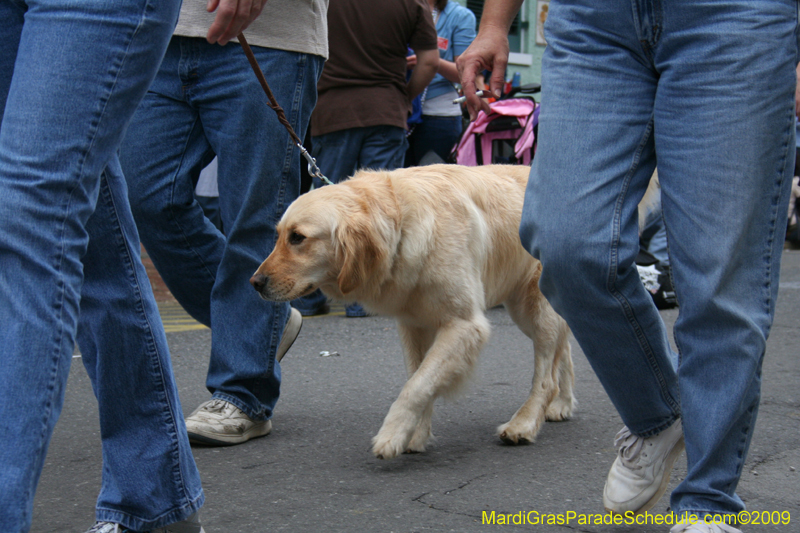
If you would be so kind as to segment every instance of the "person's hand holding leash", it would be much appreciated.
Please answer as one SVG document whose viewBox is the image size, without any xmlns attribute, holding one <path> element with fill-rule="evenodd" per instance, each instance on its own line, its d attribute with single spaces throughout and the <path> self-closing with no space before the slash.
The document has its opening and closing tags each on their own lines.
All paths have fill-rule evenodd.
<svg viewBox="0 0 800 533">
<path fill-rule="evenodd" d="M 207 11 L 217 13 L 214 21 L 210 27 L 207 36 L 208 42 L 224 45 L 243 31 L 260 15 L 267 0 L 208 0 Z"/>
</svg>

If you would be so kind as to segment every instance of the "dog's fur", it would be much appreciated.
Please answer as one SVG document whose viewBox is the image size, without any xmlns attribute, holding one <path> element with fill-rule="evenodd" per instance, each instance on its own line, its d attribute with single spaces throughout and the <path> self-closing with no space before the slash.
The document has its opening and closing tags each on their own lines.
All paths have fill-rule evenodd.
<svg viewBox="0 0 800 533">
<path fill-rule="evenodd" d="M 498 428 L 498 434 L 505 443 L 533 442 L 544 421 L 569 419 L 574 406 L 573 389 L 574 376 L 567 324 L 550 306 L 537 287 L 542 266 L 521 247 L 518 230 L 529 168 L 521 166 L 464 167 L 451 165 L 435 165 L 384 172 L 361 171 L 349 180 L 302 195 L 288 209 L 278 225 L 277 246 L 250 280 L 263 298 L 286 302 L 309 293 L 318 287 L 332 299 L 358 302 L 371 312 L 396 317 L 402 341 L 409 378 L 373 440 L 373 454 L 386 460 L 404 452 L 422 452 L 431 434 L 431 417 L 435 398 L 455 391 L 469 376 L 491 329 L 483 311 L 502 302 L 519 328 L 534 341 L 534 375 L 530 396 L 509 421 Z"/>
</svg>

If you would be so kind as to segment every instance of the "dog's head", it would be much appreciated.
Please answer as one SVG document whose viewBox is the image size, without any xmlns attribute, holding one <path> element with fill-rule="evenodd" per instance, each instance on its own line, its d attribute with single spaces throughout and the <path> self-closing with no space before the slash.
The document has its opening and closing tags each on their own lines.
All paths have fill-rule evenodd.
<svg viewBox="0 0 800 533">
<path fill-rule="evenodd" d="M 346 300 L 358 294 L 359 290 L 380 283 L 387 275 L 399 236 L 399 213 L 387 179 L 367 174 L 366 179 L 355 179 L 335 185 L 326 186 L 303 195 L 290 205 L 277 227 L 278 238 L 275 248 L 254 274 L 250 281 L 263 298 L 274 301 L 288 301 L 309 294 L 319 287 L 330 297 Z"/>
</svg>

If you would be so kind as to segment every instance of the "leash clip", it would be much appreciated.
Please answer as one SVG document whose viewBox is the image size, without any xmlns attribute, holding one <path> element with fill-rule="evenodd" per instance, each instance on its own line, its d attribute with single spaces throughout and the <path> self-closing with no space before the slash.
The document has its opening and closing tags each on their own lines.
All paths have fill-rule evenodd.
<svg viewBox="0 0 800 533">
<path fill-rule="evenodd" d="M 308 171 L 311 176 L 319 178 L 324 184 L 329 185 L 334 185 L 327 177 L 325 177 L 317 165 L 316 161 L 306 149 L 301 144 L 297 144 L 298 148 L 300 149 L 301 153 L 308 163 Z"/>
</svg>

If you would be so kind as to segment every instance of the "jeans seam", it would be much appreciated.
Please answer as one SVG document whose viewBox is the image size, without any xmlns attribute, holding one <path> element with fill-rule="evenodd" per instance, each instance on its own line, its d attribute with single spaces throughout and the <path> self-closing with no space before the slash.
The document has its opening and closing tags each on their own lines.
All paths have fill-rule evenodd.
<svg viewBox="0 0 800 533">
<path fill-rule="evenodd" d="M 165 408 L 168 421 L 167 428 L 172 444 L 173 478 L 183 493 L 185 498 L 190 498 L 185 490 L 186 484 L 181 471 L 180 450 L 178 435 L 173 431 L 176 425 L 177 417 L 167 396 L 162 360 L 164 354 L 159 355 L 158 345 L 155 341 L 153 333 L 154 327 L 145 310 L 141 281 L 137 275 L 132 251 L 121 226 L 117 206 L 107 179 L 101 176 L 101 180 L 106 182 L 106 187 L 101 186 L 100 191 L 113 213 L 112 224 L 120 250 L 118 256 L 124 258 L 124 267 L 128 274 L 135 296 L 136 304 L 132 310 L 142 320 L 143 336 L 148 343 L 142 348 L 148 359 L 150 370 L 157 379 L 159 388 L 157 392 Z"/>
<path fill-rule="evenodd" d="M 284 153 L 284 162 L 281 174 L 280 186 L 277 194 L 276 211 L 271 222 L 273 226 L 276 225 L 282 216 L 285 209 L 285 199 L 287 180 L 291 170 L 293 157 L 295 149 L 295 145 L 293 140 L 287 130 L 287 142 L 286 149 Z M 297 134 L 296 129 L 302 97 L 305 74 L 303 67 L 306 61 L 305 54 L 299 54 L 296 66 L 297 78 L 292 96 L 291 107 L 287 118 Z M 269 246 L 274 246 L 276 237 L 274 234 L 273 241 Z M 279 126 L 282 130 L 284 126 Z"/>
<path fill-rule="evenodd" d="M 59 299 L 57 306 L 58 314 L 57 332 L 54 345 L 55 351 L 51 359 L 50 374 L 48 377 L 47 390 L 50 394 L 48 396 L 42 418 L 42 423 L 41 430 L 37 444 L 37 449 L 41 450 L 44 444 L 48 443 L 47 433 L 50 425 L 49 421 L 53 414 L 53 394 L 57 387 L 60 360 L 62 356 L 63 340 L 65 335 L 64 304 L 66 285 L 64 282 L 63 275 L 59 275 L 58 279 L 59 291 L 58 289 Z M 66 254 L 63 247 L 64 239 L 62 230 L 62 246 L 58 264 L 57 272 L 61 273 L 61 268 L 63 264 L 63 260 Z M 26 487 L 26 501 L 30 501 L 35 493 L 35 485 Z M 27 521 L 30 522 L 30 516 L 27 516 L 27 509 L 23 514 Z M 66 224 L 67 217 L 63 220 Z"/>
<path fill-rule="evenodd" d="M 65 326 L 64 311 L 67 288 L 63 271 L 64 260 L 68 253 L 65 249 L 67 226 L 72 199 L 78 187 L 77 185 L 72 188 L 68 197 L 68 201 L 64 209 L 60 233 L 60 249 L 57 258 L 57 262 L 54 266 L 57 273 L 58 297 L 55 309 L 58 315 L 54 340 L 55 353 L 51 359 L 52 364 L 47 386 L 48 396 L 42 418 L 42 425 L 37 445 L 39 449 L 49 441 L 47 436 L 50 419 L 53 413 L 53 393 L 57 388 L 59 362 L 61 358 L 65 333 Z M 35 484 L 26 488 L 26 501 L 30 501 L 35 493 Z"/>
<path fill-rule="evenodd" d="M 773 188 L 774 192 L 771 202 L 770 230 L 765 249 L 766 279 L 765 293 L 766 297 L 765 304 L 765 312 L 768 317 L 772 315 L 774 308 L 773 293 L 771 289 L 773 284 L 773 257 L 775 252 L 776 238 L 776 234 L 778 231 L 778 220 L 780 213 L 782 191 L 786 189 L 786 178 L 789 171 L 787 168 L 789 149 L 789 142 L 791 127 L 791 123 L 795 122 L 794 117 L 789 113 L 789 124 L 786 129 L 787 133 L 784 136 L 784 141 L 781 147 L 782 156 L 777 171 L 777 180 Z M 762 331 L 765 337 L 768 336 L 770 327 L 767 325 L 767 329 Z"/>
<path fill-rule="evenodd" d="M 731 494 L 735 493 L 736 486 L 738 483 L 744 465 L 745 453 L 752 426 L 752 422 L 757 405 L 757 404 L 749 406 L 746 412 L 748 416 L 746 426 L 742 428 L 742 433 L 737 450 L 736 473 L 734 478 L 727 488 L 726 493 Z"/>
<path fill-rule="evenodd" d="M 622 182 L 622 186 L 614 210 L 613 226 L 607 290 L 619 303 L 622 311 L 632 329 L 641 348 L 647 360 L 650 369 L 659 384 L 661 395 L 672 411 L 676 414 L 680 412 L 679 404 L 674 400 L 667 387 L 663 374 L 654 357 L 652 348 L 645 336 L 642 329 L 633 313 L 631 304 L 620 291 L 616 289 L 615 283 L 619 265 L 619 251 L 621 236 L 621 211 L 628 193 L 629 185 L 634 173 L 638 166 L 641 155 L 652 133 L 655 118 L 651 116 L 640 141 L 627 174 Z"/>
</svg>

